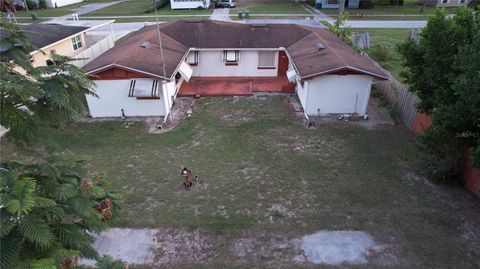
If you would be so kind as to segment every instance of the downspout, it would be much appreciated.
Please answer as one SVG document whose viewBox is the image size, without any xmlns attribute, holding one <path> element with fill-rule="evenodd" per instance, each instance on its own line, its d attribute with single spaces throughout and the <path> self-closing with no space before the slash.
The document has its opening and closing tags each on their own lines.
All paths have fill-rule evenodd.
<svg viewBox="0 0 480 269">
<path fill-rule="evenodd" d="M 163 122 L 163 124 L 166 123 L 167 120 L 170 115 L 171 110 L 169 98 L 167 96 L 167 81 L 162 81 L 162 94 L 165 100 L 164 102 L 165 108 L 165 116 Z"/>
<path fill-rule="evenodd" d="M 304 114 L 308 122 L 310 121 L 308 115 L 307 111 L 308 109 L 309 92 L 309 84 L 310 83 L 306 82 L 307 86 L 306 93 L 305 108 Z M 301 83 L 300 84 L 301 86 Z"/>
</svg>

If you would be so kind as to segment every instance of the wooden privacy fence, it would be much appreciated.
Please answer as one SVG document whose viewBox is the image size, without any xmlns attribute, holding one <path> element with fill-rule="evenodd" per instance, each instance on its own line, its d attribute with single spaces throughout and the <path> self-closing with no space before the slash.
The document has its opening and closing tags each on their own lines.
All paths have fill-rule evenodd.
<svg viewBox="0 0 480 269">
<path fill-rule="evenodd" d="M 417 117 L 416 105 L 420 100 L 416 95 L 408 91 L 406 87 L 401 84 L 398 80 L 394 78 L 392 74 L 383 68 L 376 62 L 370 58 L 374 64 L 384 72 L 388 76 L 389 80 L 383 81 L 379 81 L 374 84 L 375 89 L 376 89 L 383 93 L 389 103 L 398 107 L 400 114 L 400 118 L 409 129 L 411 129 Z"/>
<path fill-rule="evenodd" d="M 379 68 L 388 76 L 389 80 L 385 81 L 380 81 L 374 84 L 375 88 L 383 93 L 389 103 L 397 105 L 400 111 L 400 118 L 409 129 L 416 135 L 420 134 L 423 130 L 432 124 L 432 116 L 416 112 L 416 104 L 421 100 L 415 95 L 410 92 L 397 80 L 391 75 L 391 73 L 384 69 L 377 63 L 371 59 L 375 65 Z M 470 157 L 470 153 L 466 151 L 465 164 L 462 171 L 465 186 L 474 194 L 478 197 L 480 197 L 480 169 L 472 167 L 469 161 Z"/>
</svg>

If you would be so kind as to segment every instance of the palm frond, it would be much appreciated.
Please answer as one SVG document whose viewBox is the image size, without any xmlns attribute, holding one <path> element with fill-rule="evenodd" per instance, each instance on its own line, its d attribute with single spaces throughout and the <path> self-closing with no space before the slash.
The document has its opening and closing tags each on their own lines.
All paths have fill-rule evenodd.
<svg viewBox="0 0 480 269">
<path fill-rule="evenodd" d="M 29 215 L 25 217 L 19 222 L 18 229 L 19 233 L 25 237 L 26 239 L 40 247 L 43 248 L 47 247 L 51 242 L 52 235 L 50 231 L 49 226 L 43 220 L 36 216 Z"/>
<path fill-rule="evenodd" d="M 6 235 L 11 232 L 11 230 L 15 227 L 16 223 L 14 222 L 15 218 L 14 215 L 11 214 L 2 208 L 0 208 L 0 237 L 2 237 Z"/>
<path fill-rule="evenodd" d="M 19 257 L 22 246 L 22 239 L 17 233 L 12 233 L 0 239 L 0 245 L 1 249 L 0 254 L 0 268 L 13 268 L 17 262 Z"/>
<path fill-rule="evenodd" d="M 111 257 L 111 256 L 106 255 L 101 257 L 97 260 L 96 264 L 97 269 L 125 269 L 126 267 L 126 265 L 120 260 L 116 260 Z"/>
<path fill-rule="evenodd" d="M 36 184 L 34 180 L 30 178 L 24 178 L 17 180 L 10 193 L 11 195 L 10 199 L 5 202 L 5 206 L 10 213 L 18 215 L 25 214 L 29 212 L 35 205 L 35 200 L 32 194 L 35 190 Z"/>
</svg>

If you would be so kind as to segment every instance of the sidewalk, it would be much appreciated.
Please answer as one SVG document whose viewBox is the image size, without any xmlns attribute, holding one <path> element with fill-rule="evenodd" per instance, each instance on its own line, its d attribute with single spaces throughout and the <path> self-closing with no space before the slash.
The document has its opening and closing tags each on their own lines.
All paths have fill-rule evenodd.
<svg viewBox="0 0 480 269">
<path fill-rule="evenodd" d="M 345 24 L 352 28 L 424 28 L 427 24 L 427 20 L 393 20 L 347 20 Z"/>
</svg>

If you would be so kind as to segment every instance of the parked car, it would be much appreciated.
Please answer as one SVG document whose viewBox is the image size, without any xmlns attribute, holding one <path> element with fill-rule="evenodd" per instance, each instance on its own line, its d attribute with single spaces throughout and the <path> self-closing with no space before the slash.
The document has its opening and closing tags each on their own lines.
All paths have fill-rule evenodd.
<svg viewBox="0 0 480 269">
<path fill-rule="evenodd" d="M 236 3 L 235 0 L 219 0 L 215 3 L 215 7 L 218 8 L 232 8 L 236 7 Z"/>
</svg>

